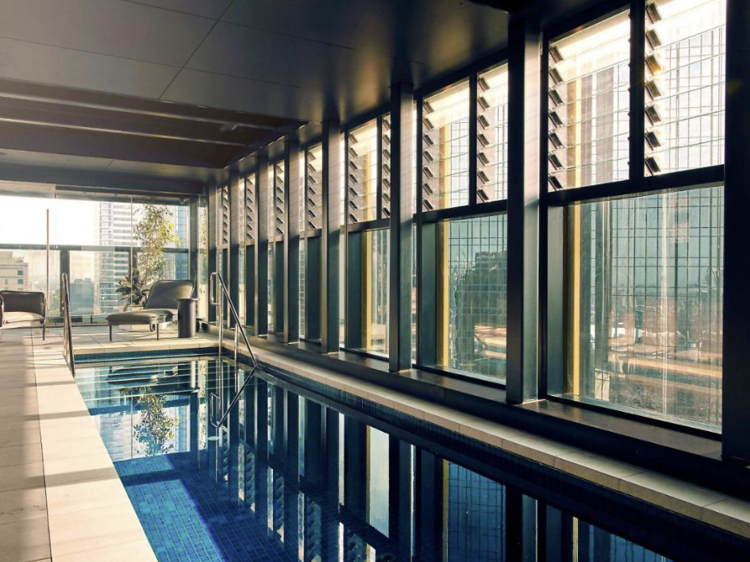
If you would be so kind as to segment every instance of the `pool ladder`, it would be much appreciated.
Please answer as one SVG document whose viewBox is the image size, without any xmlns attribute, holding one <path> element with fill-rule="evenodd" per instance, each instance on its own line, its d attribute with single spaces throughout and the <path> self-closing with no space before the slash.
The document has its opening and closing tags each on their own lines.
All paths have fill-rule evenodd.
<svg viewBox="0 0 750 562">
<path fill-rule="evenodd" d="M 73 348 L 72 329 L 70 295 L 69 277 L 67 273 L 61 273 L 62 290 L 61 309 L 63 320 L 63 354 L 74 379 L 76 375 L 76 368 Z"/>
<path fill-rule="evenodd" d="M 214 423 L 214 415 L 210 416 L 212 425 L 217 428 L 222 426 L 232 409 L 236 405 L 245 389 L 254 376 L 259 364 L 250 344 L 245 330 L 230 296 L 224 280 L 218 272 L 213 272 L 210 276 L 209 296 L 211 305 L 217 307 L 217 322 L 219 330 L 219 355 L 220 361 L 223 349 L 223 335 L 225 323 L 225 316 L 227 309 L 234 320 L 234 356 L 236 368 L 238 361 L 239 336 L 241 336 L 246 346 L 252 368 L 223 413 L 218 423 Z M 216 288 L 220 288 L 221 294 L 217 299 Z M 235 367 L 235 376 L 237 376 L 238 371 Z M 215 401 L 211 400 L 211 405 Z"/>
</svg>

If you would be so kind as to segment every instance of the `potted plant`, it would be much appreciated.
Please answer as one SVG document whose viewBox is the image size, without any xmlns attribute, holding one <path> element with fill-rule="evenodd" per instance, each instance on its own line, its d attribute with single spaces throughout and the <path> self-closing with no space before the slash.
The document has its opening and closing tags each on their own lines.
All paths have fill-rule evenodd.
<svg viewBox="0 0 750 562">
<path fill-rule="evenodd" d="M 122 278 L 119 282 L 116 292 L 122 296 L 121 300 L 126 302 L 126 309 L 132 309 L 144 306 L 147 296 L 147 291 L 144 286 L 143 280 L 139 271 L 135 268 L 131 276 Z"/>
<path fill-rule="evenodd" d="M 164 205 L 146 204 L 144 208 L 142 217 L 135 228 L 135 238 L 140 246 L 138 253 L 138 268 L 141 274 L 143 286 L 147 287 L 160 278 L 166 265 L 166 259 L 164 250 L 168 245 L 173 243 L 177 244 L 181 242 L 175 231 L 170 210 Z"/>
</svg>

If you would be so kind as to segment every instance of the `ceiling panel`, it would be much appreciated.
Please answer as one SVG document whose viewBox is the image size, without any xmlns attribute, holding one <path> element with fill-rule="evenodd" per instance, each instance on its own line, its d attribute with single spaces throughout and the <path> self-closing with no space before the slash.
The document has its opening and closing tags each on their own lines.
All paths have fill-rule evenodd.
<svg viewBox="0 0 750 562">
<path fill-rule="evenodd" d="M 5 53 L 0 58 L 0 77 L 16 80 L 152 98 L 156 98 L 161 94 L 179 70 L 174 67 L 136 61 L 7 39 L 0 38 L 0 53 Z"/>
<path fill-rule="evenodd" d="M 314 82 L 317 88 L 333 89 L 336 81 L 345 72 L 353 69 L 354 50 L 302 39 L 224 23 L 219 23 L 189 62 L 187 68 L 267 81 L 279 84 L 295 86 L 310 85 Z"/>
<path fill-rule="evenodd" d="M 424 67 L 420 64 L 359 50 L 329 45 L 314 41 L 276 34 L 235 25 L 218 24 L 188 65 L 192 69 L 273 83 L 280 86 L 292 86 L 301 90 L 285 100 L 275 100 L 280 116 L 309 120 L 312 114 L 316 120 L 328 115 L 345 119 L 362 111 L 367 111 L 387 101 L 389 87 L 393 80 L 421 81 L 425 73 Z M 311 96 L 319 102 L 317 106 L 308 109 L 304 104 Z M 300 108 L 304 108 L 306 118 L 299 113 Z M 203 98 L 205 103 L 211 103 L 210 99 Z"/>
<path fill-rule="evenodd" d="M 216 106 L 239 111 L 251 111 L 262 114 L 285 117 L 291 114 L 295 114 L 304 121 L 322 119 L 322 97 L 320 92 L 306 92 L 296 87 L 216 74 L 194 70 L 186 69 L 178 76 L 162 98 L 162 100 L 200 105 Z"/>
<path fill-rule="evenodd" d="M 149 62 L 179 66 L 184 64 L 214 23 L 209 19 L 118 0 L 0 0 L 0 37 L 9 38 Z"/>
<path fill-rule="evenodd" d="M 143 4 L 170 10 L 192 14 L 214 19 L 218 19 L 230 4 L 232 0 L 137 0 L 136 3 Z"/>
<path fill-rule="evenodd" d="M 498 49 L 506 43 L 507 15 L 499 10 L 461 0 L 351 0 L 344 2 L 337 0 L 321 0 L 314 2 L 307 0 L 236 0 L 221 20 L 281 35 L 305 39 L 362 51 L 371 56 L 389 56 L 426 64 L 472 53 Z"/>
<path fill-rule="evenodd" d="M 277 0 L 236 0 L 229 9 L 222 20 L 282 35 L 297 37 L 332 45 L 354 48 L 379 36 L 380 40 L 372 45 L 383 52 L 388 52 L 388 41 L 382 41 L 392 35 L 393 24 L 391 3 L 380 0 L 351 0 L 343 2 L 339 0 L 321 0 L 314 2 L 307 0 L 288 0 L 281 2 Z"/>
</svg>

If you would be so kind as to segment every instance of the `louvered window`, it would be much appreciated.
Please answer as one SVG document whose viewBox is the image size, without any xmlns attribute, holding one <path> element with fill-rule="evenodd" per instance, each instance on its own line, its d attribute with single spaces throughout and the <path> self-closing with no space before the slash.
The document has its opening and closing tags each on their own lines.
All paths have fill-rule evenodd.
<svg viewBox="0 0 750 562">
<path fill-rule="evenodd" d="M 503 65 L 478 75 L 477 82 L 477 199 L 478 203 L 507 199 L 507 153 L 508 131 L 508 80 L 507 65 Z"/>
<path fill-rule="evenodd" d="M 724 160 L 724 107 L 726 74 L 725 55 L 725 24 L 726 0 L 657 0 L 646 5 L 646 42 L 645 46 L 646 90 L 646 174 L 656 174 L 721 164 Z"/>
<path fill-rule="evenodd" d="M 255 211 L 256 194 L 255 191 L 255 182 L 254 177 L 250 176 L 245 179 L 245 244 L 253 244 L 256 242 L 257 230 L 257 219 Z"/>
<path fill-rule="evenodd" d="M 552 190 L 594 185 L 627 179 L 629 174 L 629 87 L 630 23 L 627 11 L 549 44 L 549 140 L 548 144 L 549 180 Z"/>
<path fill-rule="evenodd" d="M 305 230 L 316 230 L 322 228 L 322 178 L 323 162 L 322 145 L 319 144 L 307 150 L 306 157 L 305 194 Z"/>
<path fill-rule="evenodd" d="M 285 214 L 285 202 L 284 179 L 285 170 L 283 161 L 279 161 L 273 165 L 273 200 L 272 200 L 274 231 L 275 235 L 279 236 L 283 236 L 284 232 L 284 227 L 286 219 Z"/>
<path fill-rule="evenodd" d="M 462 82 L 423 100 L 422 115 L 423 126 L 422 131 L 422 187 L 423 193 L 422 202 L 424 211 L 429 211 L 465 205 L 469 203 L 469 130 L 470 90 L 468 82 Z"/>
<path fill-rule="evenodd" d="M 378 163 L 378 125 L 377 120 L 373 120 L 362 126 L 348 133 L 347 176 L 348 201 L 347 218 L 349 224 L 353 224 L 377 219 Z"/>
<path fill-rule="evenodd" d="M 381 209 L 381 214 L 384 219 L 390 218 L 391 200 L 391 124 L 390 115 L 386 115 L 382 119 L 381 144 L 381 154 L 382 164 L 381 169 L 382 181 L 381 190 L 382 194 Z"/>
<path fill-rule="evenodd" d="M 221 248 L 224 249 L 229 248 L 230 242 L 230 203 L 229 190 L 227 186 L 220 187 L 221 213 L 221 236 L 220 240 Z"/>
</svg>

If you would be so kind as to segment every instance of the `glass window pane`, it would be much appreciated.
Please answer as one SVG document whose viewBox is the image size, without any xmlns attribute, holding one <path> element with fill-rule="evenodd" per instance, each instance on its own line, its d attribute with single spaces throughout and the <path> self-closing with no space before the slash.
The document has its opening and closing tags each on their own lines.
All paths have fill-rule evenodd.
<svg viewBox="0 0 750 562">
<path fill-rule="evenodd" d="M 347 177 L 348 193 L 348 210 L 347 219 L 349 224 L 373 220 L 377 219 L 378 165 L 378 123 L 376 119 L 348 133 Z"/>
<path fill-rule="evenodd" d="M 726 42 L 725 30 L 726 0 L 658 0 L 648 4 L 646 12 L 646 173 L 656 174 L 721 164 L 724 160 L 724 113 L 726 66 L 725 50 Z"/>
<path fill-rule="evenodd" d="M 389 329 L 388 322 L 389 300 L 389 232 L 386 228 L 365 232 L 362 237 L 362 261 L 365 269 L 362 273 L 363 284 L 361 298 L 364 315 L 362 319 L 362 342 L 365 349 L 370 352 L 388 354 L 388 337 Z"/>
<path fill-rule="evenodd" d="M 721 426 L 723 268 L 723 188 L 717 187 L 577 205 L 568 209 L 566 252 L 567 315 L 566 319 L 567 359 L 566 393 L 587 400 L 650 414 L 676 421 L 717 429 Z"/>
<path fill-rule="evenodd" d="M 35 291 L 47 294 L 47 255 L 46 250 L 0 250 L 0 291 Z M 47 296 L 47 310 L 48 320 L 60 316 L 60 260 L 58 251 L 50 251 L 49 286 L 50 290 Z"/>
<path fill-rule="evenodd" d="M 501 65 L 478 76 L 477 122 L 477 172 L 478 176 L 477 199 L 479 203 L 507 199 L 507 191 L 508 91 L 507 89 L 508 81 L 507 65 Z"/>
<path fill-rule="evenodd" d="M 550 44 L 549 76 L 549 181 L 552 189 L 574 188 L 628 179 L 629 129 L 629 90 L 630 24 L 628 12 L 624 12 Z"/>
<path fill-rule="evenodd" d="M 506 349 L 507 285 L 507 224 L 505 214 L 442 222 L 438 228 L 438 299 L 438 363 L 443 366 L 503 382 L 505 378 Z"/>
<path fill-rule="evenodd" d="M 306 300 L 306 256 L 307 240 L 301 240 L 299 246 L 299 330 L 299 337 L 303 340 L 306 336 L 306 317 L 307 319 L 306 308 L 307 305 Z"/>
<path fill-rule="evenodd" d="M 421 160 L 422 176 L 423 210 L 428 211 L 465 205 L 469 203 L 469 134 L 470 90 L 468 81 L 453 86 L 425 99 L 423 103 L 422 133 L 423 141 Z"/>
</svg>

